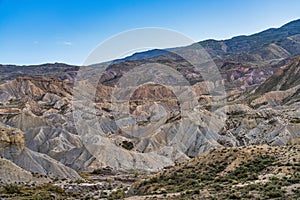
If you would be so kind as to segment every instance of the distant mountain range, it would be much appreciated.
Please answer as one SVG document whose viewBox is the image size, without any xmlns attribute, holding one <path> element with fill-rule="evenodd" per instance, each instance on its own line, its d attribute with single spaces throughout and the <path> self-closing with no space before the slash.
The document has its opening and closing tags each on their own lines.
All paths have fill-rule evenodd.
<svg viewBox="0 0 300 200">
<path fill-rule="evenodd" d="M 300 19 L 288 23 L 279 28 L 272 28 L 252 35 L 246 36 L 240 36 L 234 37 L 230 39 L 224 40 L 214 40 L 212 39 L 198 42 L 202 47 L 208 51 L 212 58 L 230 58 L 242 62 L 249 62 L 270 61 L 285 58 L 292 56 L 298 55 L 300 52 L 299 41 L 300 43 Z M 168 50 L 163 50 L 155 49 L 144 52 L 136 53 L 124 59 L 125 60 L 136 60 L 154 57 L 162 55 L 168 53 Z M 198 44 L 194 44 L 186 47 L 178 47 L 181 49 L 187 49 L 192 48 Z"/>
<path fill-rule="evenodd" d="M 136 183 L 128 191 L 128 181 L 120 180 L 125 182 L 126 187 L 119 191 L 124 197 L 126 191 L 128 195 L 149 195 L 152 199 L 157 194 L 164 198 L 165 193 L 175 193 L 174 200 L 180 195 L 184 198 L 205 197 L 210 198 L 257 198 L 288 197 L 292 199 L 299 197 L 299 167 L 299 157 L 295 152 L 299 151 L 300 131 L 300 20 L 296 20 L 276 29 L 273 28 L 250 36 L 240 36 L 227 40 L 207 40 L 184 47 L 161 50 L 157 49 L 133 54 L 126 58 L 90 66 L 74 66 L 60 63 L 26 66 L 0 65 L 0 150 L 2 167 L 0 166 L 0 185 L 16 181 L 20 182 L 49 183 L 61 184 L 69 193 L 56 189 L 48 190 L 63 199 L 69 196 L 84 198 L 85 190 L 98 195 L 99 187 L 111 194 L 120 195 L 111 186 L 119 187 L 120 177 L 103 180 L 102 174 L 93 176 L 99 172 L 116 170 L 120 173 L 153 172 L 162 171 L 150 179 Z M 180 73 L 191 84 L 186 88 L 180 85 L 173 88 L 158 84 L 147 83 L 137 88 L 120 81 L 128 80 L 128 72 L 143 64 L 162 64 Z M 207 51 L 219 70 L 221 77 L 216 77 L 207 63 L 190 63 L 175 52 L 189 56 L 199 43 Z M 146 76 L 152 74 L 154 79 L 172 82 L 174 78 L 157 72 L 155 68 L 148 67 L 143 73 L 135 73 L 131 80 L 137 83 L 143 82 Z M 128 99 L 114 100 L 111 95 L 130 95 Z M 218 92 L 224 83 L 226 94 Z M 74 182 L 60 182 L 56 179 L 74 180 Z M 281 186 L 286 192 L 275 193 Z M 210 75 L 209 80 L 202 78 L 205 73 Z M 76 193 L 73 187 L 81 189 L 81 194 Z M 79 73 L 80 68 L 87 69 L 84 73 Z M 239 191 L 248 192 L 246 197 Z M 279 157 L 275 157 L 281 152 L 285 153 Z M 268 183 L 277 184 L 276 188 Z M 260 157 L 253 157 L 252 153 Z M 135 178 L 140 176 L 134 173 Z"/>
<path fill-rule="evenodd" d="M 279 67 L 276 64 L 296 55 L 300 54 L 300 20 L 296 20 L 277 28 L 273 28 L 248 36 L 239 36 L 226 40 L 206 40 L 189 46 L 173 48 L 170 53 L 168 49 L 164 50 L 156 49 L 138 53 L 136 53 L 131 56 L 113 61 L 107 69 L 108 70 L 116 68 L 115 76 L 119 77 L 122 71 L 127 71 L 138 64 L 149 62 L 159 62 L 162 60 L 168 60 L 170 66 L 177 69 L 178 63 L 183 67 L 188 67 L 188 63 L 183 60 L 178 59 L 176 54 L 172 52 L 177 51 L 188 52 L 189 49 L 193 49 L 199 43 L 209 54 L 220 69 L 227 77 L 233 75 L 228 73 L 229 68 L 232 70 L 236 69 L 241 66 L 253 69 L 259 67 L 267 74 L 262 77 L 258 77 L 257 79 L 265 79 Z M 71 74 L 79 69 L 79 66 L 72 66 L 60 63 L 56 63 L 50 64 L 25 66 L 5 65 L 1 65 L 0 70 L 0 82 L 7 80 L 11 80 L 19 76 L 35 75 L 60 76 L 68 74 Z M 193 84 L 202 80 L 200 79 L 194 80 L 188 79 Z M 190 73 L 194 70 L 190 69 L 184 71 L 183 73 Z M 110 80 L 110 82 L 115 82 L 114 80 Z M 62 73 L 67 71 L 69 73 Z M 269 68 L 274 67 L 275 69 Z"/>
<path fill-rule="evenodd" d="M 248 36 L 238 36 L 228 40 L 219 41 L 213 40 L 208 40 L 199 42 L 203 47 L 209 50 L 215 55 L 224 57 L 233 55 L 236 56 L 242 54 L 258 54 L 261 58 L 276 57 L 280 56 L 275 54 L 274 50 L 279 52 L 282 51 L 286 53 L 290 56 L 298 55 L 300 52 L 299 46 L 300 36 L 300 20 L 296 20 L 286 24 L 279 28 L 273 28 Z"/>
</svg>

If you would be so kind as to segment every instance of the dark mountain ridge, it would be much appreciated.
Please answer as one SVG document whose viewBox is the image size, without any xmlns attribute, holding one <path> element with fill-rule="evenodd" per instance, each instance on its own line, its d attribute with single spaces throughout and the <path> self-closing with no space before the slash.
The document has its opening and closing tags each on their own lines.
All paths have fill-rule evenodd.
<svg viewBox="0 0 300 200">
<path fill-rule="evenodd" d="M 291 36 L 295 35 L 300 34 L 300 19 L 287 23 L 279 28 L 271 28 L 261 32 L 252 35 L 246 36 L 239 36 L 226 40 L 219 40 L 221 41 L 213 40 L 206 40 L 198 43 L 207 49 L 212 49 L 221 53 L 224 55 L 247 53 L 251 52 L 270 44 L 271 43 L 279 42 L 284 39 Z M 221 48 L 223 44 L 226 45 L 226 50 Z"/>
</svg>

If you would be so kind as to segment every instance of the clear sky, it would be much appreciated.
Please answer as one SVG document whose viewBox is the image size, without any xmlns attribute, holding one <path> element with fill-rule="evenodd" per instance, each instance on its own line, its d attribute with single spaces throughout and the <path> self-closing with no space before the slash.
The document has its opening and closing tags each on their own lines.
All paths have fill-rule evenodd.
<svg viewBox="0 0 300 200">
<path fill-rule="evenodd" d="M 93 0 L 0 0 L 0 64 L 36 64 L 48 62 L 62 62 L 72 64 L 82 64 L 90 52 L 102 41 L 120 32 L 135 28 L 150 27 L 161 27 L 176 30 L 190 37 L 196 41 L 207 39 L 224 39 L 243 34 L 251 34 L 272 27 L 278 27 L 292 20 L 300 18 L 300 0 L 294 0 L 201 0 Z"/>
</svg>

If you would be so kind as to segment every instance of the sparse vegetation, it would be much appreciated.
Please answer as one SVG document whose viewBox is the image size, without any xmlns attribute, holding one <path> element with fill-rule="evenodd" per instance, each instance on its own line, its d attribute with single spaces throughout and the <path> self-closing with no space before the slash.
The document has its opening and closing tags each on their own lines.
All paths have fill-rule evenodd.
<svg viewBox="0 0 300 200">
<path fill-rule="evenodd" d="M 247 147 L 247 150 L 239 148 L 224 148 L 213 151 L 205 157 L 200 157 L 193 160 L 186 164 L 183 164 L 172 169 L 168 169 L 155 175 L 151 178 L 133 186 L 134 191 L 139 195 L 152 194 L 161 195 L 166 192 L 169 194 L 180 192 L 180 199 L 201 199 L 201 195 L 205 190 L 210 199 L 253 199 L 257 198 L 262 199 L 283 198 L 292 199 L 299 196 L 299 193 L 291 190 L 288 193 L 286 187 L 299 183 L 300 179 L 299 173 L 297 173 L 300 169 L 295 159 L 290 158 L 291 162 L 279 162 L 280 160 L 288 158 L 288 154 L 293 154 L 285 147 L 271 147 L 265 152 L 265 148 L 253 146 L 254 147 Z M 288 167 L 292 165 L 289 176 L 280 177 L 275 175 L 264 178 L 263 175 L 277 172 L 272 170 L 282 167 Z M 252 152 L 248 156 L 244 155 L 247 152 Z M 231 164 L 238 162 L 237 166 Z M 169 199 L 176 199 L 179 197 L 175 197 Z M 295 153 L 295 149 L 291 148 Z"/>
<path fill-rule="evenodd" d="M 293 119 L 289 121 L 292 123 L 300 124 L 298 123 L 300 123 L 300 119 Z"/>
<path fill-rule="evenodd" d="M 3 189 L 4 189 L 3 192 L 7 194 L 21 194 L 21 191 L 20 186 L 13 184 L 8 184 L 4 186 Z"/>
<path fill-rule="evenodd" d="M 122 142 L 122 147 L 128 150 L 132 150 L 134 147 L 133 143 L 129 141 L 125 141 L 127 140 L 123 141 Z"/>
<path fill-rule="evenodd" d="M 111 200 L 122 199 L 126 197 L 126 194 L 124 190 L 123 189 L 119 189 L 119 190 L 114 191 L 109 195 L 108 200 Z"/>
</svg>

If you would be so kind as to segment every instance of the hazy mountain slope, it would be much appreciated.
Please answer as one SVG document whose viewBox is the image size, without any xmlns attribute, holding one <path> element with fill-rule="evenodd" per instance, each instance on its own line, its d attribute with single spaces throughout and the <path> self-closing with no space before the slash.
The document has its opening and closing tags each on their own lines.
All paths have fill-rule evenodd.
<svg viewBox="0 0 300 200">
<path fill-rule="evenodd" d="M 290 104 L 295 104 L 300 101 L 300 56 L 297 56 L 291 60 L 289 64 L 283 66 L 278 69 L 275 74 L 274 74 L 249 95 L 247 98 L 251 99 L 256 98 L 250 103 L 254 106 L 264 105 L 269 104 L 277 105 Z"/>
<path fill-rule="evenodd" d="M 247 36 L 239 36 L 231 39 L 219 41 L 215 40 L 208 40 L 199 42 L 199 43 L 211 56 L 219 67 L 229 62 L 235 64 L 239 65 L 251 64 L 251 67 L 263 66 L 270 63 L 275 64 L 281 60 L 290 56 L 300 54 L 300 20 L 296 20 L 286 24 L 279 28 L 274 28 L 251 35 Z M 113 69 L 116 77 L 120 76 L 122 71 L 127 71 L 138 64 L 149 62 L 159 62 L 165 60 L 174 60 L 180 63 L 179 65 L 172 64 L 175 68 L 181 65 L 185 68 L 189 66 L 187 63 L 182 62 L 178 56 L 174 52 L 178 51 L 188 53 L 190 49 L 194 49 L 195 45 L 189 45 L 191 46 L 162 50 L 157 49 L 136 53 L 123 59 L 119 59 L 112 62 L 111 66 L 107 69 Z M 54 64 L 47 64 L 31 66 L 0 65 L 0 82 L 4 82 L 6 80 L 11 80 L 19 76 L 38 75 L 44 75 L 62 78 L 73 78 L 80 67 L 57 63 Z M 193 73 L 193 70 L 187 70 L 187 73 Z M 115 66 L 119 70 L 114 70 Z M 93 66 L 98 66 L 97 64 Z"/>
<path fill-rule="evenodd" d="M 296 55 L 300 53 L 298 48 L 290 48 L 290 45 L 287 44 L 287 40 L 293 40 L 293 36 L 300 34 L 300 20 L 296 20 L 286 24 L 279 28 L 273 28 L 248 36 L 238 36 L 228 40 L 219 41 L 213 40 L 208 40 L 199 42 L 204 48 L 209 50 L 216 55 L 221 56 L 236 55 L 246 53 L 254 53 L 263 48 L 268 47 L 271 43 L 279 46 L 286 50 L 288 54 L 286 55 Z M 295 43 L 299 45 L 298 36 L 296 36 Z"/>
<path fill-rule="evenodd" d="M 234 37 L 230 39 L 224 40 L 214 40 L 212 39 L 198 42 L 213 58 L 218 57 L 229 59 L 234 59 L 238 61 L 245 61 L 243 62 L 252 61 L 259 61 L 275 59 L 280 59 L 296 55 L 300 53 L 300 49 L 299 45 L 300 39 L 300 20 L 295 20 L 284 25 L 279 28 L 271 28 L 267 30 L 254 34 L 247 36 L 240 36 Z M 187 51 L 191 48 L 197 46 L 195 44 L 185 47 L 181 47 L 170 49 L 166 49 L 166 51 L 157 49 L 136 53 L 123 59 L 117 60 L 118 63 L 123 61 L 134 60 L 139 60 L 161 56 L 167 55 L 169 51 L 173 52 L 179 49 L 183 51 Z"/>
<path fill-rule="evenodd" d="M 262 84 L 255 90 L 256 94 L 262 94 L 271 91 L 286 90 L 296 86 L 300 84 L 300 56 L 296 56 L 291 63 L 285 66 L 283 66 L 278 69 L 274 75 L 273 75 Z"/>
<path fill-rule="evenodd" d="M 0 63 L 0 83 L 2 83 L 9 80 L 12 80 L 20 76 L 22 77 L 27 76 L 35 75 L 36 76 L 57 77 L 65 78 L 65 74 L 64 72 L 78 69 L 78 66 L 74 66 L 61 63 L 47 63 L 49 64 L 33 65 L 24 65 L 20 66 L 14 65 L 1 65 Z"/>
</svg>

